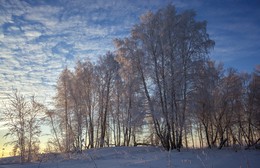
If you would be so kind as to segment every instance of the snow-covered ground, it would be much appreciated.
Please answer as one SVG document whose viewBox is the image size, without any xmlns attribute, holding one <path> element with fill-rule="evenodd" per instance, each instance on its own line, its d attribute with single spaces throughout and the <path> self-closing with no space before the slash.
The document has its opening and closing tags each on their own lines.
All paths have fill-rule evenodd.
<svg viewBox="0 0 260 168">
<path fill-rule="evenodd" d="M 10 158 L 0 159 L 0 168 L 128 168 L 132 167 L 139 168 L 260 168 L 260 150 L 241 150 L 237 152 L 231 149 L 227 149 L 219 150 L 215 149 L 211 150 L 205 149 L 183 150 L 180 152 L 175 151 L 167 152 L 160 148 L 152 147 L 110 147 L 112 148 L 91 149 L 86 151 L 81 154 L 71 154 L 69 159 L 64 156 L 56 154 L 50 154 L 42 157 L 43 162 L 26 164 L 22 165 L 13 163 L 18 158 Z"/>
</svg>

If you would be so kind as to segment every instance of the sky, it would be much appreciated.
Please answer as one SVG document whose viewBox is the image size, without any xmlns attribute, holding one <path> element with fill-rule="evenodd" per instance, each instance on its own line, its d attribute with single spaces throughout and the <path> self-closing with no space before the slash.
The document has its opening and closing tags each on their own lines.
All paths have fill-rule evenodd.
<svg viewBox="0 0 260 168">
<path fill-rule="evenodd" d="M 155 11 L 169 4 L 175 5 L 178 12 L 191 9 L 195 10 L 197 14 L 196 20 L 201 21 L 205 20 L 208 22 L 207 31 L 210 37 L 216 44 L 210 55 L 213 60 L 224 63 L 226 68 L 232 67 L 241 72 L 253 72 L 254 67 L 260 64 L 260 2 L 256 0 L 142 0 L 0 0 L 0 105 L 6 102 L 6 94 L 18 89 L 22 94 L 33 95 L 44 104 L 51 106 L 52 98 L 55 94 L 55 86 L 60 72 L 67 66 L 72 69 L 78 60 L 94 60 L 108 51 L 114 51 L 113 39 L 118 38 L 123 38 L 129 36 L 133 25 L 139 23 L 139 17 L 149 10 Z M 0 145 L 2 140 L 0 136 Z"/>
</svg>

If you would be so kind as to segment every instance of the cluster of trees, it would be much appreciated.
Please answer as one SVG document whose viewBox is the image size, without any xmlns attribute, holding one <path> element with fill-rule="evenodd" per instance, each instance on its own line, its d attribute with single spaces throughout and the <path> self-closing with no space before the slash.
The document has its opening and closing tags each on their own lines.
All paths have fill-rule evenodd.
<svg viewBox="0 0 260 168">
<path fill-rule="evenodd" d="M 149 12 L 141 17 L 141 22 L 132 28 L 131 36 L 127 38 L 114 40 L 116 49 L 114 53 L 109 52 L 103 56 L 95 63 L 88 61 L 77 63 L 74 71 L 66 69 L 63 70 L 57 83 L 56 110 L 50 114 L 55 140 L 60 151 L 79 151 L 83 148 L 91 148 L 96 147 L 145 144 L 156 145 L 161 145 L 167 150 L 199 146 L 217 147 L 227 146 L 235 144 L 251 146 L 259 142 L 260 134 L 260 96 L 260 73 L 258 69 L 252 74 L 239 73 L 232 68 L 225 70 L 221 64 L 217 64 L 208 57 L 210 49 L 214 47 L 214 41 L 210 39 L 206 31 L 206 21 L 200 22 L 195 20 L 195 14 L 192 10 L 177 14 L 174 6 L 170 5 L 154 13 Z"/>
<path fill-rule="evenodd" d="M 0 119 L 5 123 L 4 126 L 8 128 L 8 132 L 3 136 L 8 137 L 9 135 L 12 139 L 7 143 L 13 145 L 13 155 L 19 154 L 21 163 L 28 162 L 32 161 L 39 152 L 39 145 L 40 141 L 39 139 L 41 132 L 42 114 L 44 114 L 45 108 L 42 104 L 38 103 L 32 95 L 29 101 L 22 95 L 15 91 L 13 94 L 9 95 L 9 102 L 6 106 Z"/>
<path fill-rule="evenodd" d="M 198 124 L 192 124 L 198 128 L 200 143 L 203 143 L 203 139 L 205 139 L 206 143 L 209 148 L 219 146 L 221 149 L 223 145 L 228 146 L 236 144 L 247 147 L 248 148 L 257 144 L 260 140 L 260 73 L 259 66 L 253 74 L 239 73 L 231 68 L 225 71 L 221 65 L 216 65 L 212 62 L 207 62 L 199 74 L 198 83 L 195 85 L 191 106 L 194 110 L 191 110 L 193 123 L 194 122 Z M 199 145 L 203 147 L 203 144 Z"/>
<path fill-rule="evenodd" d="M 57 85 L 57 93 L 54 99 L 55 103 L 55 109 L 46 111 L 46 120 L 51 127 L 53 137 L 48 144 L 49 149 L 61 152 L 81 151 L 82 149 L 107 146 L 152 145 L 162 145 L 166 150 L 179 149 L 183 147 L 217 147 L 228 146 L 236 144 L 250 146 L 254 145 L 260 141 L 260 68 L 256 69 L 252 74 L 240 73 L 231 68 L 225 71 L 222 64 L 217 64 L 208 58 L 209 52 L 214 46 L 214 41 L 209 38 L 206 29 L 206 22 L 196 21 L 194 11 L 188 11 L 177 13 L 174 6 L 170 5 L 154 13 L 149 12 L 142 16 L 140 22 L 133 27 L 130 37 L 114 40 L 116 50 L 99 57 L 98 61 L 94 62 L 88 61 L 78 62 L 74 70 L 65 69 L 61 72 Z M 24 135 L 21 130 L 17 136 L 21 151 L 24 142 L 20 142 Z M 19 112 L 19 108 L 13 111 Z"/>
<path fill-rule="evenodd" d="M 80 151 L 84 148 L 102 147 L 112 145 L 114 146 L 127 145 L 127 146 L 136 142 L 137 132 L 141 135 L 142 127 L 144 126 L 145 111 L 145 99 L 141 91 L 137 80 L 129 76 L 127 72 L 120 71 L 119 64 L 115 59 L 115 55 L 111 53 L 107 53 L 105 56 L 101 57 L 96 65 L 88 61 L 83 63 L 78 62 L 74 72 L 66 69 L 60 75 L 57 87 L 57 95 L 55 98 L 56 106 L 56 110 L 48 113 L 49 119 L 52 126 L 52 130 L 55 136 L 52 143 L 59 148 L 55 150 L 67 152 L 74 151 Z M 126 76 L 120 76 L 124 74 Z"/>
</svg>

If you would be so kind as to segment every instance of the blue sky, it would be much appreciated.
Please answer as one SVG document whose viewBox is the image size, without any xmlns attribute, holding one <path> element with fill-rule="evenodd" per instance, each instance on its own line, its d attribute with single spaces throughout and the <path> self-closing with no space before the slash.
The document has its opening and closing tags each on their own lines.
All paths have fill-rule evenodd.
<svg viewBox="0 0 260 168">
<path fill-rule="evenodd" d="M 62 69 L 66 66 L 73 68 L 77 60 L 81 60 L 88 59 L 93 60 L 110 50 L 114 50 L 112 39 L 128 36 L 133 25 L 139 22 L 139 16 L 149 10 L 155 11 L 170 3 L 174 4 L 179 12 L 188 9 L 194 9 L 197 13 L 197 20 L 208 20 L 208 32 L 210 36 L 217 43 L 210 56 L 214 60 L 225 63 L 225 67 L 234 67 L 240 71 L 251 72 L 256 65 L 260 63 L 260 3 L 253 0 L 161 0 L 63 0 L 0 0 L 0 101 L 5 101 L 6 93 L 10 93 L 14 89 L 19 89 L 21 93 L 28 94 L 35 94 L 44 104 L 48 104 L 55 93 L 55 86 L 58 76 Z"/>
</svg>

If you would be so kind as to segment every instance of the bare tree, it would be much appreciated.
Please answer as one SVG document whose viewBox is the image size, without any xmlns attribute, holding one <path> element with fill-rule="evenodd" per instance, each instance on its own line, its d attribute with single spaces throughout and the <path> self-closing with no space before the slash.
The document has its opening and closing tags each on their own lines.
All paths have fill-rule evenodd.
<svg viewBox="0 0 260 168">
<path fill-rule="evenodd" d="M 43 122 L 42 117 L 45 111 L 46 110 L 44 106 L 35 100 L 34 95 L 31 99 L 29 108 L 28 115 L 26 119 L 26 130 L 28 138 L 28 143 L 27 141 L 28 147 L 28 156 L 27 161 L 30 162 L 36 154 L 38 154 L 39 147 L 38 144 L 40 143 L 39 139 L 41 132 L 41 125 Z"/>
<path fill-rule="evenodd" d="M 149 12 L 141 17 L 141 23 L 134 26 L 132 30 L 132 37 L 124 40 L 116 40 L 116 45 L 118 49 L 118 53 L 132 60 L 132 62 L 138 71 L 148 103 L 148 106 L 154 121 L 154 125 L 157 135 L 160 139 L 163 146 L 168 150 L 174 148 L 180 148 L 182 145 L 182 139 L 188 104 L 189 96 L 192 89 L 192 75 L 194 68 L 194 63 L 199 60 L 203 60 L 211 47 L 214 45 L 214 41 L 210 40 L 206 31 L 206 22 L 196 22 L 194 18 L 195 14 L 191 11 L 187 11 L 181 14 L 176 14 L 175 7 L 170 5 L 165 8 L 160 10 L 154 14 L 154 13 Z"/>
<path fill-rule="evenodd" d="M 118 65 L 116 61 L 115 62 L 115 57 L 112 53 L 108 52 L 103 58 L 100 58 L 100 61 L 99 66 L 95 67 L 97 68 L 96 70 L 98 77 L 99 82 L 98 85 L 99 90 L 98 91 L 98 101 L 99 109 L 100 129 L 101 132 L 100 137 L 100 147 L 103 147 L 105 143 L 105 136 L 107 131 L 109 110 L 110 111 L 111 111 L 110 100 L 112 87 L 115 85 L 113 83 L 117 75 Z"/>
<path fill-rule="evenodd" d="M 132 62 L 131 60 L 124 57 L 121 56 L 123 55 L 118 54 L 116 58 L 116 59 L 120 65 L 119 74 L 120 78 L 118 82 L 122 85 L 118 86 L 120 87 L 121 95 L 120 97 L 121 101 L 120 103 L 122 104 L 120 109 L 119 109 L 122 115 L 123 131 L 124 139 L 123 144 L 127 146 L 129 146 L 132 140 L 134 145 L 136 142 L 136 134 L 138 130 L 137 128 L 138 128 L 142 127 L 142 123 L 144 118 L 144 105 L 145 101 L 144 100 L 144 96 L 141 91 L 141 86 L 140 79 L 138 75 L 137 70 L 132 66 Z"/>
<path fill-rule="evenodd" d="M 12 141 L 7 144 L 14 145 L 15 150 L 19 149 L 20 155 L 20 159 L 21 163 L 30 162 L 33 158 L 38 152 L 39 148 L 38 143 L 39 145 L 39 138 L 41 131 L 40 127 L 41 123 L 41 118 L 39 117 L 43 114 L 44 108 L 45 110 L 44 106 L 39 103 L 35 101 L 34 97 L 32 97 L 31 101 L 27 101 L 24 96 L 15 91 L 14 93 L 9 95 L 9 102 L 5 105 L 6 107 L 3 113 L 2 120 L 6 122 L 5 126 L 8 128 L 8 133 L 5 134 L 5 137 L 12 136 Z"/>
<path fill-rule="evenodd" d="M 26 127 L 26 115 L 28 114 L 27 103 L 24 96 L 19 95 L 17 91 L 12 94 L 14 95 L 9 95 L 9 102 L 11 102 L 7 105 L 3 114 L 3 118 L 2 119 L 7 122 L 4 126 L 8 127 L 9 132 L 4 136 L 13 136 L 14 138 L 12 142 L 8 142 L 11 144 L 17 146 L 17 147 L 20 151 L 20 159 L 21 163 L 24 163 L 26 158 L 25 157 L 25 153 L 26 153 L 25 149 L 26 145 L 25 146 L 26 137 L 25 133 Z"/>
<path fill-rule="evenodd" d="M 96 77 L 94 71 L 94 66 L 91 62 L 87 61 L 83 63 L 79 62 L 78 61 L 76 73 L 78 79 L 77 82 L 78 87 L 77 85 L 78 92 L 79 91 L 78 96 L 81 106 L 82 113 L 80 117 L 84 116 L 85 126 L 85 139 L 86 137 L 85 143 L 85 147 L 88 147 L 93 148 L 94 146 L 94 113 L 96 102 Z M 87 136 L 88 138 L 88 146 L 87 143 Z"/>
<path fill-rule="evenodd" d="M 260 70 L 255 68 L 255 72 L 245 80 L 246 84 L 245 87 L 244 108 L 242 115 L 239 121 L 240 128 L 241 132 L 241 136 L 242 136 L 247 147 L 248 148 L 255 145 L 256 144 L 260 141 L 260 136 L 259 132 L 260 128 L 260 122 L 259 118 L 260 114 L 259 108 L 260 109 L 259 103 L 260 97 Z"/>
<path fill-rule="evenodd" d="M 61 139 L 59 129 L 59 124 L 57 123 L 58 119 L 57 120 L 58 115 L 56 115 L 54 110 L 47 110 L 45 114 L 46 115 L 46 119 L 44 120 L 47 120 L 48 126 L 50 123 L 51 127 L 52 128 L 50 128 L 54 136 L 54 139 L 53 140 L 49 140 L 48 145 L 49 148 L 51 148 L 51 145 L 54 146 L 54 151 L 57 152 L 63 152 L 64 150 L 64 149 L 60 141 L 61 141 Z"/>
<path fill-rule="evenodd" d="M 71 117 L 71 112 L 72 106 L 70 90 L 71 88 L 72 72 L 66 68 L 65 68 L 60 75 L 59 79 L 57 83 L 57 94 L 55 98 L 56 106 L 57 110 L 55 111 L 57 116 L 58 114 L 59 116 L 58 120 L 59 118 L 60 129 L 61 133 L 65 132 L 65 135 L 63 135 L 63 140 L 65 144 L 65 152 L 68 152 L 72 150 L 73 138 L 72 134 Z"/>
</svg>

